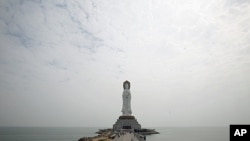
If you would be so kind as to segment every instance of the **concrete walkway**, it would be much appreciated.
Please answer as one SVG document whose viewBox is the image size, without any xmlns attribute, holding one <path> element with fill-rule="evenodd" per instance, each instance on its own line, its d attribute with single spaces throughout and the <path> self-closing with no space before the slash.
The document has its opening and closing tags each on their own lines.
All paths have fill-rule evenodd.
<svg viewBox="0 0 250 141">
<path fill-rule="evenodd" d="M 120 135 L 115 137 L 114 141 L 141 141 L 138 139 L 138 135 L 136 135 L 133 133 L 122 133 L 124 134 L 120 134 Z"/>
</svg>

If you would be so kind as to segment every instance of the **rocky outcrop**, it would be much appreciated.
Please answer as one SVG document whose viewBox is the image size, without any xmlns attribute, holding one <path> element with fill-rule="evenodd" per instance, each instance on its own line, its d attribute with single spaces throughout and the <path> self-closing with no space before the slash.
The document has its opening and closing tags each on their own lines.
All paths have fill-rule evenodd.
<svg viewBox="0 0 250 141">
<path fill-rule="evenodd" d="M 99 133 L 99 135 L 92 137 L 83 137 L 78 140 L 79 141 L 108 141 L 112 140 L 110 138 L 113 134 L 112 129 L 98 129 L 100 130 L 96 132 L 98 135 Z"/>
<path fill-rule="evenodd" d="M 158 132 L 154 130 L 156 129 L 142 129 L 135 131 L 136 132 L 143 135 L 147 135 L 156 134 L 161 134 Z"/>
<path fill-rule="evenodd" d="M 83 137 L 78 140 L 79 141 L 92 141 L 93 140 L 92 137 Z"/>
<path fill-rule="evenodd" d="M 108 129 L 99 129 L 99 131 L 95 132 L 100 135 L 108 132 L 111 132 L 113 130 L 110 128 L 106 128 Z"/>
</svg>

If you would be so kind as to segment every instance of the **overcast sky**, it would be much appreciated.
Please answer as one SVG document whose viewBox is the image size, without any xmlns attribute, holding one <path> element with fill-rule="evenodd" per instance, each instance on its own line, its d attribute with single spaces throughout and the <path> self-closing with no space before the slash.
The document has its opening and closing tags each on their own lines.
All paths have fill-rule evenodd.
<svg viewBox="0 0 250 141">
<path fill-rule="evenodd" d="M 132 113 L 143 127 L 162 126 L 227 126 L 231 124 L 250 124 L 250 6 L 250 2 L 246 0 L 104 0 L 63 1 L 15 0 L 0 0 L 0 126 L 64 126 L 111 127 L 121 114 L 123 83 L 126 79 L 131 82 L 132 105 Z"/>
</svg>

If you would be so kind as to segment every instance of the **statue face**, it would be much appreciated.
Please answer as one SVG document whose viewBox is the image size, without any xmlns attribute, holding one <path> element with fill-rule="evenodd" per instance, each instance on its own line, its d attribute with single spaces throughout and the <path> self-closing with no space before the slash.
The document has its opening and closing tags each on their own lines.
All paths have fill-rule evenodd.
<svg viewBox="0 0 250 141">
<path fill-rule="evenodd" d="M 125 89 L 128 89 L 128 83 L 125 83 Z"/>
</svg>

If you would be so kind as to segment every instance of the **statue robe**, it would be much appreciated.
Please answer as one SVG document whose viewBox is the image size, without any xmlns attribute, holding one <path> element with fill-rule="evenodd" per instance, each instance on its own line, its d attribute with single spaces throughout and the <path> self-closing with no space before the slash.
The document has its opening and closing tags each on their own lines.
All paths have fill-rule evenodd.
<svg viewBox="0 0 250 141">
<path fill-rule="evenodd" d="M 123 115 L 131 115 L 132 114 L 131 105 L 131 94 L 129 89 L 124 89 L 122 96 L 123 98 L 123 102 L 122 111 Z"/>
</svg>

